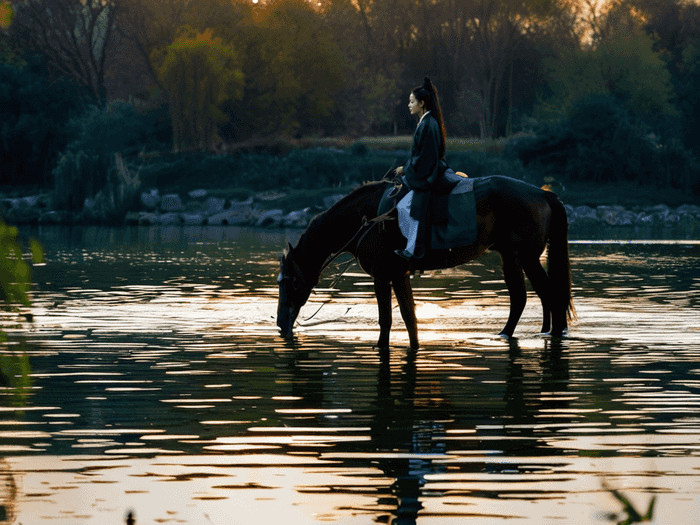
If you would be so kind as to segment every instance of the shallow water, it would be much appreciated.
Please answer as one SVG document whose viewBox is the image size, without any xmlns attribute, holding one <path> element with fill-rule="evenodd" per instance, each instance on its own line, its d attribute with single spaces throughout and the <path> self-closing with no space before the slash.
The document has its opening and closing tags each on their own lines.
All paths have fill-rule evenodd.
<svg viewBox="0 0 700 525">
<path fill-rule="evenodd" d="M 641 511 L 656 496 L 655 523 L 690 523 L 700 504 L 700 243 L 571 243 L 578 320 L 561 343 L 538 335 L 541 308 L 533 294 L 512 341 L 495 337 L 506 321 L 508 300 L 495 253 L 461 268 L 414 277 L 423 346 L 417 353 L 406 351 L 407 338 L 397 309 L 389 359 L 382 359 L 372 347 L 379 334 L 370 280 L 356 268 L 346 273 L 335 291 L 324 289 L 335 275 L 330 269 L 303 310 L 294 341 L 279 339 L 275 325 L 277 260 L 284 243 L 299 234 L 248 229 L 246 228 L 45 228 L 32 232 L 46 248 L 46 265 L 35 268 L 34 322 L 10 330 L 10 350 L 22 346 L 31 360 L 31 386 L 0 389 L 0 449 L 6 479 L 0 497 L 14 522 L 28 524 L 122 523 L 131 508 L 138 523 L 290 524 L 333 523 L 499 523 L 515 517 L 518 523 L 610 523 L 626 516 L 605 485 L 621 490 Z"/>
</svg>

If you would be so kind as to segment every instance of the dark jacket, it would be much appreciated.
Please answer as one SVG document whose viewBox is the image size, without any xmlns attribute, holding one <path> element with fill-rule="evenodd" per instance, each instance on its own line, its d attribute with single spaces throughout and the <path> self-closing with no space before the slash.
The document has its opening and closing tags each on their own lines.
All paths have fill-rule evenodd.
<svg viewBox="0 0 700 525">
<path fill-rule="evenodd" d="M 404 179 L 408 187 L 414 191 L 411 207 L 411 217 L 423 223 L 429 222 L 429 191 L 444 173 L 448 166 L 444 158 L 440 159 L 440 146 L 442 139 L 439 125 L 432 113 L 428 113 L 419 124 L 414 134 L 411 156 L 404 168 Z M 427 223 L 422 225 L 427 228 Z"/>
<path fill-rule="evenodd" d="M 440 175 L 440 145 L 442 141 L 439 124 L 430 111 L 418 125 L 414 135 L 411 156 L 404 168 L 406 183 L 410 189 L 418 191 L 428 191 Z"/>
</svg>

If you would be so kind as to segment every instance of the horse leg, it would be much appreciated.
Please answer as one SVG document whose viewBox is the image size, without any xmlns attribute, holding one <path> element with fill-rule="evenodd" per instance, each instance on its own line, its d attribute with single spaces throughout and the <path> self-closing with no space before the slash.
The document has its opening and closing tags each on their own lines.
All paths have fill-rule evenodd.
<svg viewBox="0 0 700 525">
<path fill-rule="evenodd" d="M 411 349 L 418 349 L 419 347 L 417 319 L 415 313 L 415 306 L 409 274 L 406 274 L 393 280 L 392 282 L 394 290 L 400 309 L 401 314 L 407 330 Z"/>
<path fill-rule="evenodd" d="M 526 305 L 527 297 L 523 270 L 515 254 L 502 254 L 503 270 L 504 279 L 510 295 L 510 311 L 507 323 L 499 335 L 510 338 L 512 335 Z"/>
<path fill-rule="evenodd" d="M 380 334 L 377 346 L 381 351 L 389 348 L 390 333 L 392 322 L 391 287 L 390 281 L 382 280 L 375 278 L 374 283 L 375 295 L 377 299 L 380 330 Z"/>
<path fill-rule="evenodd" d="M 544 269 L 539 261 L 539 257 L 535 257 L 527 260 L 523 265 L 525 272 L 541 302 L 543 311 L 543 321 L 541 333 L 549 333 L 551 329 L 551 319 L 552 315 L 551 304 L 551 282 Z"/>
</svg>

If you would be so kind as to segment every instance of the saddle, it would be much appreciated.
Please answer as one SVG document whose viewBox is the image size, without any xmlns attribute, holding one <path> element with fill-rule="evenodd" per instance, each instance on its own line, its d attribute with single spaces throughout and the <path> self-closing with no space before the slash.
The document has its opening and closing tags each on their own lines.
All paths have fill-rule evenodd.
<svg viewBox="0 0 700 525">
<path fill-rule="evenodd" d="M 431 229 L 430 250 L 443 250 L 473 244 L 477 239 L 476 202 L 474 192 L 475 179 L 459 175 L 449 168 L 431 189 L 429 218 Z M 378 214 L 390 212 L 403 199 L 409 195 L 410 191 L 404 183 L 397 191 L 395 187 L 387 188 L 382 198 L 378 210 Z M 399 225 L 403 234 L 407 236 L 409 217 L 403 217 L 399 213 Z"/>
</svg>

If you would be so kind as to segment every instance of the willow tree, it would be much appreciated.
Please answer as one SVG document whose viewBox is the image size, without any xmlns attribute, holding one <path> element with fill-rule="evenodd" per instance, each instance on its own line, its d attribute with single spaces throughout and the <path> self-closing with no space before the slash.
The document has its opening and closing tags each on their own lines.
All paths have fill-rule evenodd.
<svg viewBox="0 0 700 525">
<path fill-rule="evenodd" d="M 211 30 L 205 30 L 202 34 L 186 28 L 183 36 L 177 39 L 166 49 L 164 59 L 158 70 L 160 81 L 168 94 L 173 133 L 173 146 L 175 151 L 212 148 L 218 140 L 218 126 L 227 120 L 227 116 L 221 111 L 220 106 L 224 101 L 241 98 L 243 93 L 243 74 L 240 69 L 238 56 L 232 47 L 226 45 L 219 39 L 212 36 Z"/>
</svg>

